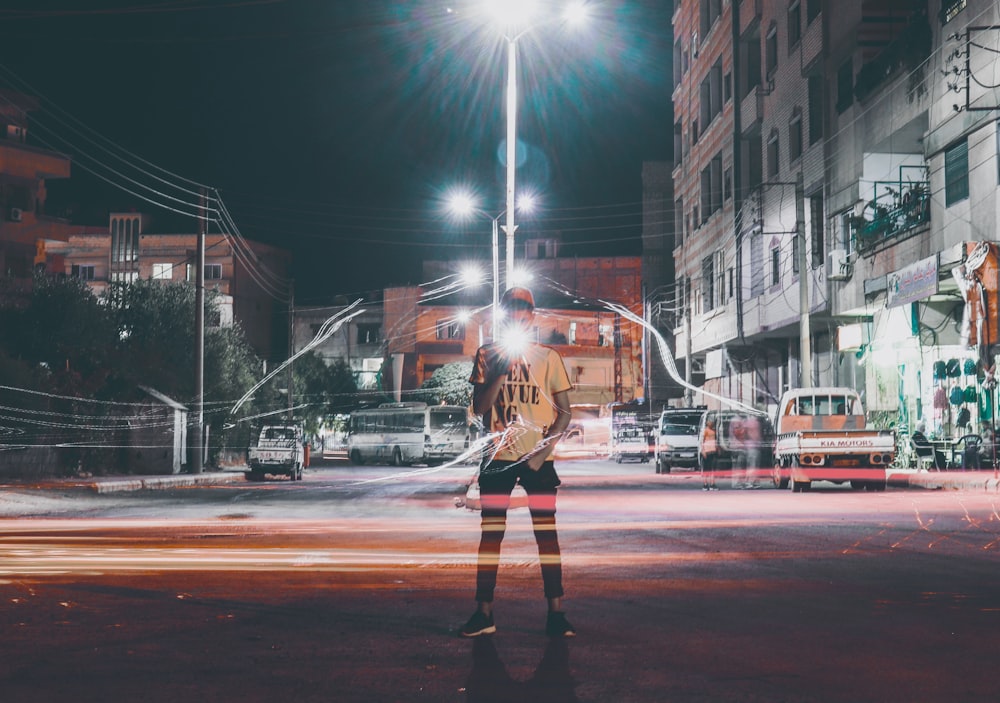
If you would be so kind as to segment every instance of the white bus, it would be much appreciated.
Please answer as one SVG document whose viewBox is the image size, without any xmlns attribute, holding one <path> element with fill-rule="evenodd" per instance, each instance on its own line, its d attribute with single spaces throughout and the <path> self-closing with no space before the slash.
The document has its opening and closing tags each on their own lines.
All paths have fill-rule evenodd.
<svg viewBox="0 0 1000 703">
<path fill-rule="evenodd" d="M 421 402 L 383 403 L 377 408 L 357 411 L 351 414 L 348 430 L 347 445 L 350 460 L 358 466 L 366 462 L 399 465 L 441 463 L 455 459 L 468 450 L 470 443 L 470 421 L 467 407 L 440 405 L 430 406 Z"/>
</svg>

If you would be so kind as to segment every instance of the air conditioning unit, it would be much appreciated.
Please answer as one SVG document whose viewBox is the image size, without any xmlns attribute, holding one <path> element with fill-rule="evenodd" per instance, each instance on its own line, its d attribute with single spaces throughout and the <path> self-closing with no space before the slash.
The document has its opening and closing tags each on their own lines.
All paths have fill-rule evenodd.
<svg viewBox="0 0 1000 703">
<path fill-rule="evenodd" d="M 9 220 L 13 222 L 22 222 L 23 212 L 21 208 L 11 207 L 9 213 Z"/>
<path fill-rule="evenodd" d="M 851 278 L 853 271 L 853 266 L 850 260 L 850 256 L 845 249 L 836 249 L 829 251 L 827 259 L 827 278 L 830 280 L 845 281 Z"/>
</svg>

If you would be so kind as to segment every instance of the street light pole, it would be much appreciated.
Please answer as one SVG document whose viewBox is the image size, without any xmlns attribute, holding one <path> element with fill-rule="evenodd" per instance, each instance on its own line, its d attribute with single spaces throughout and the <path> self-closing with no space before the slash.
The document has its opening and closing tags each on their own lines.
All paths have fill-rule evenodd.
<svg viewBox="0 0 1000 703">
<path fill-rule="evenodd" d="M 507 123 L 506 164 L 506 222 L 504 229 L 506 236 L 506 259 L 505 288 L 509 288 L 511 284 L 514 264 L 514 235 L 517 227 L 514 221 L 516 154 L 516 124 L 517 98 L 516 57 L 518 36 L 507 38 L 508 54 L 506 119 Z"/>
<path fill-rule="evenodd" d="M 491 318 L 492 322 L 491 331 L 491 339 L 495 342 L 497 338 L 498 326 L 499 300 L 499 263 L 498 222 L 500 215 L 492 218 L 492 299 Z"/>
</svg>

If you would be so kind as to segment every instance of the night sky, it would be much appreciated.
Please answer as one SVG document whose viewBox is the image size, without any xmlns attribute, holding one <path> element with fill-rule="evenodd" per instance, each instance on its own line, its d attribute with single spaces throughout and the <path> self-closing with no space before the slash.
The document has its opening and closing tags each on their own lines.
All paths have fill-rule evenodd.
<svg viewBox="0 0 1000 703">
<path fill-rule="evenodd" d="M 30 132 L 34 142 L 71 154 L 75 163 L 72 182 L 50 183 L 50 211 L 68 209 L 78 223 L 107 225 L 107 211 L 139 209 L 154 214 L 153 232 L 196 231 L 194 220 L 173 211 L 188 212 L 199 183 L 217 188 L 243 236 L 285 246 L 294 251 L 297 303 L 322 303 L 339 293 L 352 295 L 388 284 L 418 283 L 421 258 L 488 257 L 489 218 L 459 225 L 445 217 L 443 199 L 453 187 L 472 187 L 484 209 L 498 215 L 504 205 L 504 99 L 506 44 L 501 32 L 485 23 L 474 1 L 250 0 L 7 0 L 0 12 L 0 85 L 41 97 L 43 108 Z M 538 27 L 519 40 L 519 187 L 539 194 L 540 211 L 519 219 L 519 234 L 556 232 L 588 254 L 640 253 L 641 162 L 670 158 L 670 2 L 665 0 L 591 1 L 591 20 L 578 30 L 552 23 Z"/>
</svg>

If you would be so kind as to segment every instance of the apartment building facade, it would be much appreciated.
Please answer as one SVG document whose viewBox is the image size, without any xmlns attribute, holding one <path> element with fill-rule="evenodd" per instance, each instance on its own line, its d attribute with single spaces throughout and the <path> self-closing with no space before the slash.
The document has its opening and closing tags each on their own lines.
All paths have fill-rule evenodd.
<svg viewBox="0 0 1000 703">
<path fill-rule="evenodd" d="M 219 319 L 206 322 L 227 327 L 238 321 L 251 345 L 262 358 L 271 361 L 287 358 L 289 347 L 290 278 L 291 256 L 289 251 L 258 242 L 233 238 L 224 234 L 213 233 L 205 235 L 205 287 L 219 293 Z M 90 228 L 69 236 L 66 241 L 44 241 L 48 271 L 80 278 L 99 296 L 106 294 L 112 283 L 146 279 L 194 283 L 198 234 L 157 234 L 149 232 L 150 218 L 142 213 L 111 213 L 107 230 L 95 231 Z"/>
<path fill-rule="evenodd" d="M 28 115 L 39 107 L 32 97 L 4 89 L 0 93 L 0 278 L 23 285 L 30 281 L 34 267 L 39 261 L 39 242 L 45 240 L 65 240 L 74 229 L 68 220 L 53 216 L 46 211 L 47 190 L 46 183 L 54 179 L 70 178 L 71 162 L 69 156 L 28 144 Z"/>
<path fill-rule="evenodd" d="M 454 362 L 471 362 L 478 347 L 493 339 L 492 293 L 487 286 L 460 286 L 455 262 L 429 261 L 424 264 L 424 278 L 434 284 L 385 288 L 380 299 L 295 310 L 295 349 L 300 351 L 323 331 L 323 325 L 350 314 L 356 313 L 315 349 L 329 363 L 339 358 L 350 365 L 364 401 L 387 397 L 405 400 L 441 367 Z M 570 393 L 573 404 L 598 405 L 642 399 L 646 391 L 643 363 L 643 326 L 600 301 L 621 305 L 632 315 L 643 316 L 641 257 L 550 257 L 522 260 L 522 268 L 530 269 L 536 302 L 534 339 L 560 351 L 575 388 Z M 557 252 L 547 240 L 544 251 Z"/>
<path fill-rule="evenodd" d="M 678 355 L 687 348 L 706 365 L 706 391 L 757 405 L 768 405 L 786 388 L 807 385 L 851 385 L 864 392 L 871 422 L 909 429 L 921 420 L 942 436 L 978 430 L 996 413 L 989 372 L 994 367 L 997 336 L 997 189 L 1000 172 L 997 87 L 991 77 L 1000 51 L 996 4 L 977 0 L 827 2 L 823 0 L 680 0 L 675 9 L 675 150 L 682 155 L 674 169 L 676 222 L 685 228 L 677 262 L 679 301 L 692 320 L 678 329 Z M 717 192 L 716 163 L 721 163 L 721 198 Z"/>
</svg>

